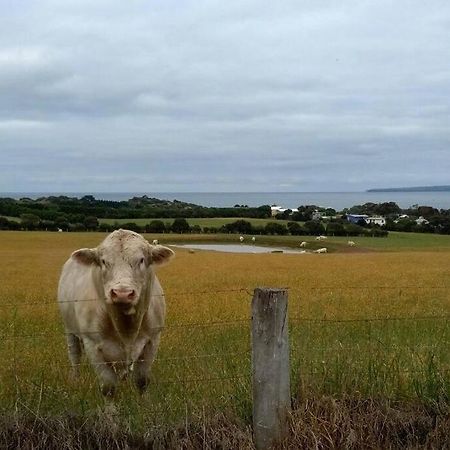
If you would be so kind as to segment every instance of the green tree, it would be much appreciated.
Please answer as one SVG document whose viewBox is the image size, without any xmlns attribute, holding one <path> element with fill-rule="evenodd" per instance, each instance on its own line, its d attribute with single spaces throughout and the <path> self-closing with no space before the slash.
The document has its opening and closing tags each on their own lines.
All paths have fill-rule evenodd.
<svg viewBox="0 0 450 450">
<path fill-rule="evenodd" d="M 29 229 L 35 229 L 39 226 L 40 222 L 40 217 L 34 214 L 28 213 L 24 213 L 26 214 L 21 214 L 20 218 L 21 220 L 21 224 L 24 228 Z"/>
<path fill-rule="evenodd" d="M 278 223 L 274 222 L 270 222 L 266 224 L 265 228 L 265 232 L 266 234 L 277 235 L 285 235 L 289 232 L 288 231 L 287 227 L 283 224 Z"/>
<path fill-rule="evenodd" d="M 145 225 L 145 231 L 148 233 L 164 233 L 168 230 L 166 230 L 166 226 L 164 222 L 160 220 L 154 220 L 149 223 L 150 224 Z"/>
<path fill-rule="evenodd" d="M 188 222 L 183 218 L 179 218 L 175 219 L 171 226 L 171 232 L 181 234 L 185 233 L 189 233 L 190 231 L 190 227 Z"/>
<path fill-rule="evenodd" d="M 224 232 L 229 233 L 251 234 L 253 233 L 253 228 L 251 223 L 245 220 L 240 219 L 234 222 L 227 224 L 226 224 L 222 227 Z"/>
<path fill-rule="evenodd" d="M 297 222 L 290 221 L 287 225 L 288 230 L 291 235 L 300 235 L 304 234 L 304 231 L 301 225 Z"/>
<path fill-rule="evenodd" d="M 345 236 L 346 232 L 344 227 L 341 223 L 337 222 L 332 222 L 328 223 L 326 231 L 327 235 L 332 236 Z"/>
<path fill-rule="evenodd" d="M 87 216 L 84 221 L 84 224 L 87 230 L 95 230 L 98 228 L 99 224 L 98 220 L 96 217 L 92 216 Z"/>
<path fill-rule="evenodd" d="M 321 235 L 325 233 L 325 230 L 323 225 L 320 222 L 311 220 L 304 223 L 304 227 L 306 234 L 311 235 Z"/>
</svg>

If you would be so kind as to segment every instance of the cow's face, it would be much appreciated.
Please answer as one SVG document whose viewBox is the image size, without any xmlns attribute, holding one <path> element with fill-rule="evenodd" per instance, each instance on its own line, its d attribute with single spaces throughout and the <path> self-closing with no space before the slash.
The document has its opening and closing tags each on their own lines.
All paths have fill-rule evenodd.
<svg viewBox="0 0 450 450">
<path fill-rule="evenodd" d="M 150 245 L 141 235 L 127 230 L 117 230 L 109 235 L 96 249 L 80 249 L 72 254 L 72 258 L 83 264 L 96 264 L 100 269 L 103 293 L 106 304 L 115 305 L 126 313 L 131 314 L 135 312 L 135 307 L 139 301 L 141 294 L 146 288 L 154 266 L 168 261 L 173 255 L 173 251 L 167 247 Z"/>
</svg>

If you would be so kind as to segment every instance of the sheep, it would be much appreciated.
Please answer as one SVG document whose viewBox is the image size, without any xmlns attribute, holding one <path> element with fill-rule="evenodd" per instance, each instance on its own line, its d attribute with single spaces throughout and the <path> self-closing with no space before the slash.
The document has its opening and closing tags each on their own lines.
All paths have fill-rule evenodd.
<svg viewBox="0 0 450 450">
<path fill-rule="evenodd" d="M 159 243 L 160 242 L 156 239 L 155 238 L 152 242 L 152 245 L 158 245 Z"/>
<path fill-rule="evenodd" d="M 314 253 L 322 254 L 323 253 L 327 253 L 327 248 L 320 248 L 316 250 L 315 249 Z"/>
<path fill-rule="evenodd" d="M 240 242 L 242 243 L 244 241 L 244 237 L 241 235 L 239 238 Z"/>
<path fill-rule="evenodd" d="M 255 243 L 256 239 L 256 238 L 254 235 L 252 238 L 252 242 Z"/>
<path fill-rule="evenodd" d="M 356 245 L 357 244 L 353 241 L 349 241 L 347 242 L 348 246 L 352 247 Z"/>
<path fill-rule="evenodd" d="M 318 241 L 326 240 L 327 238 L 326 236 L 320 235 L 321 236 L 317 236 L 315 239 Z"/>
<path fill-rule="evenodd" d="M 305 248 L 307 246 L 307 242 L 306 241 L 302 241 L 300 244 L 301 249 L 302 248 Z"/>
</svg>

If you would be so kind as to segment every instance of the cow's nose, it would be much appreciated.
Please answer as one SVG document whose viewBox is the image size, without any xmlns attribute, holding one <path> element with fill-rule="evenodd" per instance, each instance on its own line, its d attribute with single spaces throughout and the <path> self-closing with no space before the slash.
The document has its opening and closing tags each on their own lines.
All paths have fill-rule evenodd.
<svg viewBox="0 0 450 450">
<path fill-rule="evenodd" d="M 135 290 L 131 289 L 111 289 L 111 298 L 114 303 L 129 303 L 133 301 L 135 299 L 136 295 Z"/>
</svg>

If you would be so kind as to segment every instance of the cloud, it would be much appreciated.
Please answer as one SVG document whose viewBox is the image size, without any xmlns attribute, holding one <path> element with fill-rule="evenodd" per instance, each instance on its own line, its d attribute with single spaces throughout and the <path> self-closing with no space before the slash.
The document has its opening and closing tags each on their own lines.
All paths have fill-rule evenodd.
<svg viewBox="0 0 450 450">
<path fill-rule="evenodd" d="M 0 190 L 136 190 L 272 190 L 290 186 L 289 190 L 358 190 L 377 185 L 419 184 L 413 178 L 426 184 L 448 184 L 450 126 L 450 80 L 448 76 L 450 7 L 442 2 L 397 1 L 299 2 L 226 1 L 146 2 L 44 0 L 38 3 L 25 0 L 0 5 L 3 21 L 0 30 L 0 169 L 8 168 L 8 174 L 0 182 Z"/>
</svg>

